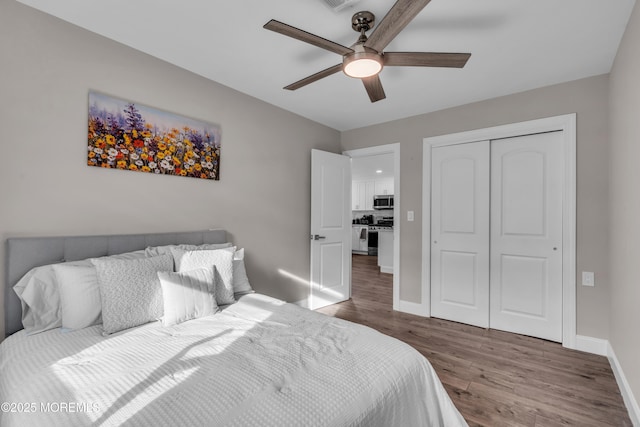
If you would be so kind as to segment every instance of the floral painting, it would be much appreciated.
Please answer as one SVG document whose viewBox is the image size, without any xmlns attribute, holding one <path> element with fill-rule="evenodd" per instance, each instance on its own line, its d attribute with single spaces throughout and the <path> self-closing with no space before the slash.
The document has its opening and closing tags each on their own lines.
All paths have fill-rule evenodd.
<svg viewBox="0 0 640 427">
<path fill-rule="evenodd" d="M 205 179 L 219 180 L 220 160 L 220 130 L 218 126 L 115 98 L 95 92 L 89 92 L 88 134 L 88 165 L 93 166 L 158 174 L 191 177 Z"/>
</svg>

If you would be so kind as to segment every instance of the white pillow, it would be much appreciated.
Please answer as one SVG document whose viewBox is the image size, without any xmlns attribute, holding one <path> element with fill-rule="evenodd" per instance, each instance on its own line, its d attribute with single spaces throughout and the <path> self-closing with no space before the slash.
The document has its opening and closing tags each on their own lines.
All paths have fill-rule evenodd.
<svg viewBox="0 0 640 427">
<path fill-rule="evenodd" d="M 121 260 L 113 259 L 109 260 L 97 259 L 93 260 L 96 267 L 101 300 L 103 327 L 103 336 L 153 321 L 161 317 L 163 312 L 163 301 L 161 288 L 157 272 L 162 271 L 172 271 L 173 261 L 168 254 L 155 257 L 127 260 Z"/>
<path fill-rule="evenodd" d="M 162 246 L 148 247 L 144 250 L 147 256 L 156 256 L 166 254 L 171 254 L 171 248 L 185 250 L 183 251 L 200 250 L 213 250 L 231 247 L 232 243 L 226 242 L 228 243 L 193 245 L 189 244 L 169 245 Z"/>
<path fill-rule="evenodd" d="M 189 320 L 215 314 L 218 309 L 215 297 L 215 285 L 213 271 L 210 267 L 182 272 L 157 272 L 161 285 L 164 304 L 164 314 L 162 320 L 163 326 L 171 326 Z"/>
<path fill-rule="evenodd" d="M 196 269 L 205 268 L 213 269 L 215 284 L 216 282 L 215 292 L 217 304 L 222 305 L 231 304 L 235 302 L 233 284 L 233 263 L 234 249 L 204 250 L 185 251 L 180 249 L 171 248 L 177 273 Z"/>
<path fill-rule="evenodd" d="M 61 323 L 60 302 L 55 273 L 51 264 L 39 267 L 35 267 L 25 274 L 16 284 L 13 288 L 21 302 L 22 310 L 22 324 L 27 334 L 32 334 L 60 327 Z"/>
<path fill-rule="evenodd" d="M 97 324 L 101 323 L 101 303 L 96 268 L 92 265 L 70 265 L 67 263 L 52 266 L 56 275 L 60 297 L 61 313 L 61 322 L 62 328 L 71 330 L 80 329 Z"/>
<path fill-rule="evenodd" d="M 21 302 L 22 308 L 22 323 L 27 335 L 38 333 L 51 329 L 62 327 L 62 316 L 58 281 L 53 266 L 58 265 L 91 266 L 93 265 L 90 259 L 86 259 L 57 264 L 51 264 L 33 268 L 20 279 L 13 288 Z M 103 257 L 101 259 L 129 259 L 146 257 L 143 250 Z"/>
<path fill-rule="evenodd" d="M 234 297 L 236 298 L 240 296 L 245 294 L 254 292 L 251 286 L 246 273 L 246 268 L 244 262 L 244 248 L 235 251 L 233 261 L 233 281 Z"/>
</svg>

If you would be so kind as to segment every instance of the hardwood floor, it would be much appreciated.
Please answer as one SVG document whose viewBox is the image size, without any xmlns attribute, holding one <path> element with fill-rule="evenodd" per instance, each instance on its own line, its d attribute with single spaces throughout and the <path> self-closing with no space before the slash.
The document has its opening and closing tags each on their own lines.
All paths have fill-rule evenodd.
<svg viewBox="0 0 640 427">
<path fill-rule="evenodd" d="M 375 257 L 353 255 L 352 300 L 317 310 L 323 313 L 366 325 L 406 342 L 422 353 L 433 365 L 451 398 L 470 426 L 632 426 L 608 361 L 605 357 L 566 349 L 559 344 L 543 340 L 495 330 L 489 330 L 434 318 L 425 318 L 392 311 L 392 275 L 379 273 Z"/>
</svg>

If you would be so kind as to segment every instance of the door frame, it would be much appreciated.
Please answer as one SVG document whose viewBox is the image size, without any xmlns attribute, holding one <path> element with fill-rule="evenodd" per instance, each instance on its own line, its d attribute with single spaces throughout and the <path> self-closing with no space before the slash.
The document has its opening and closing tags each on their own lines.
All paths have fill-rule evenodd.
<svg viewBox="0 0 640 427">
<path fill-rule="evenodd" d="M 356 158 L 384 154 L 393 154 L 394 176 L 394 229 L 393 233 L 394 237 L 393 254 L 394 271 L 393 274 L 393 310 L 400 311 L 400 288 L 399 290 L 400 277 L 400 206 L 400 143 L 392 143 L 383 145 L 351 150 L 343 151 L 343 154 L 352 158 Z M 350 199 L 348 204 L 351 205 Z"/>
<path fill-rule="evenodd" d="M 428 318 L 431 314 L 430 252 L 431 232 L 431 147 L 467 143 L 485 140 L 492 140 L 553 131 L 563 131 L 564 159 L 563 216 L 562 222 L 563 228 L 563 283 L 562 346 L 576 350 L 576 292 L 576 130 L 576 113 L 558 116 L 451 134 L 425 138 L 423 139 L 422 244 L 422 310 Z"/>
</svg>

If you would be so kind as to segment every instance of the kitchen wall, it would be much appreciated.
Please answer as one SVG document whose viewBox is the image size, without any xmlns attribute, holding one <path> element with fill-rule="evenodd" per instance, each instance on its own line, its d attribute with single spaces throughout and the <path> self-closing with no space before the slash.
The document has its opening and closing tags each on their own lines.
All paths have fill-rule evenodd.
<svg viewBox="0 0 640 427">
<path fill-rule="evenodd" d="M 400 187 L 401 249 L 400 272 L 400 299 L 420 304 L 422 297 L 421 292 L 422 180 L 422 152 L 423 138 L 577 112 L 577 271 L 594 271 L 596 276 L 596 286 L 592 288 L 577 286 L 577 334 L 600 338 L 608 338 L 610 313 L 609 305 L 610 285 L 608 258 L 609 248 L 607 228 L 609 220 L 608 199 L 608 75 L 602 75 L 489 100 L 349 131 L 342 133 L 343 150 L 349 150 L 392 143 L 401 143 Z M 408 222 L 406 213 L 414 210 L 416 221 Z"/>
<path fill-rule="evenodd" d="M 240 93 L 11 0 L 0 0 L 0 141 L 2 166 L 0 170 L 0 239 L 19 236 L 106 234 L 195 230 L 222 227 L 229 231 L 234 242 L 247 248 L 247 266 L 250 279 L 256 290 L 291 301 L 307 298 L 309 273 L 310 149 L 316 148 L 334 152 L 341 152 L 339 132 Z M 220 125 L 222 132 L 221 181 L 213 181 L 110 170 L 87 166 L 87 96 L 90 89 Z M 4 314 L 0 312 L 0 334 L 3 330 Z M 282 271 L 298 277 L 300 282 L 283 275 Z M 0 245 L 0 259 L 4 259 L 4 245 Z M 0 263 L 0 277 L 4 277 L 4 263 Z"/>
<path fill-rule="evenodd" d="M 640 282 L 637 269 L 640 258 L 640 191 L 638 187 L 640 180 L 639 160 L 640 156 L 640 82 L 638 78 L 640 73 L 640 7 L 637 2 L 617 54 L 610 77 L 610 109 L 611 137 L 609 141 L 611 147 L 610 180 L 609 186 L 610 192 L 610 261 L 611 269 L 610 342 L 635 397 L 635 416 L 640 418 L 640 340 L 638 336 L 638 325 L 640 325 Z M 636 418 L 636 422 L 640 424 L 640 419 Z"/>
</svg>

